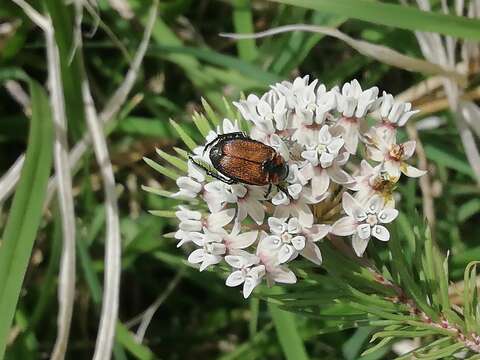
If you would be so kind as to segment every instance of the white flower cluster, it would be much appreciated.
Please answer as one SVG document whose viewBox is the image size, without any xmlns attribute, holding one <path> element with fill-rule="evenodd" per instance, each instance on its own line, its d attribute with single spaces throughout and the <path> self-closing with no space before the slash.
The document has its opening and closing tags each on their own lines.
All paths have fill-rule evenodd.
<svg viewBox="0 0 480 360">
<path fill-rule="evenodd" d="M 223 262 L 232 270 L 225 283 L 231 287 L 243 284 L 243 296 L 248 297 L 256 286 L 265 280 L 269 286 L 276 282 L 289 284 L 297 281 L 295 274 L 288 268 L 288 264 L 300 255 L 315 264 L 321 264 L 322 257 L 317 243 L 327 236 L 350 237 L 355 254 L 362 256 L 371 237 L 387 242 L 391 236 L 385 226 L 398 216 L 392 192 L 402 173 L 410 177 L 418 177 L 424 173 L 405 162 L 414 154 L 415 141 L 396 144 L 396 128 L 403 126 L 416 111 L 411 110 L 411 103 L 395 102 L 392 95 L 385 93 L 380 97 L 377 87 L 363 90 L 356 80 L 330 90 L 316 80 L 309 82 L 309 76 L 273 85 L 263 96 L 250 95 L 244 100 L 234 103 L 245 120 L 252 122 L 250 137 L 275 149 L 289 165 L 289 174 L 282 186 L 283 191 L 277 189 L 266 199 L 267 186 L 253 186 L 240 183 L 230 185 L 207 176 L 204 172 L 189 160 L 188 175 L 177 179 L 179 190 L 174 196 L 187 201 L 192 205 L 180 206 L 176 214 L 180 222 L 176 237 L 179 241 L 178 246 L 192 242 L 196 248 L 189 256 L 188 262 L 200 265 L 200 271 Z M 207 136 L 206 144 L 221 134 L 242 131 L 237 124 L 225 118 L 221 127 Z M 194 150 L 196 158 L 209 163 L 208 151 L 202 146 Z"/>
</svg>

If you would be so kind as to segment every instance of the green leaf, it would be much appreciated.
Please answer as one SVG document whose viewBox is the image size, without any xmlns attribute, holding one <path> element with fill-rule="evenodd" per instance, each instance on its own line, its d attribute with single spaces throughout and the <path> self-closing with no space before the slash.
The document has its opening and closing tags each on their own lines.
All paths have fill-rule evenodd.
<svg viewBox="0 0 480 360">
<path fill-rule="evenodd" d="M 126 326 L 119 322 L 117 322 L 116 331 L 115 337 L 117 342 L 119 343 L 136 358 L 142 360 L 148 360 L 155 359 L 155 356 L 149 348 L 135 341 L 133 334 L 128 330 Z"/>
<path fill-rule="evenodd" d="M 415 349 L 399 357 L 395 358 L 395 360 L 405 360 L 414 358 L 418 355 L 436 347 L 442 347 L 447 345 L 452 342 L 452 338 L 450 337 L 444 337 L 437 340 L 431 342 L 421 347 Z"/>
<path fill-rule="evenodd" d="M 353 360 L 358 359 L 360 353 L 362 348 L 369 337 L 373 329 L 368 327 L 364 327 L 356 330 L 354 334 L 343 344 L 342 349 L 342 354 L 346 360 Z"/>
<path fill-rule="evenodd" d="M 458 210 L 457 211 L 457 217 L 459 222 L 462 223 L 466 221 L 470 218 L 476 214 L 480 212 L 480 199 L 476 198 L 473 198 L 459 206 Z"/>
<path fill-rule="evenodd" d="M 478 303 L 477 289 L 476 278 L 477 280 L 476 272 L 476 268 L 480 261 L 473 261 L 468 264 L 465 270 L 464 275 L 464 315 L 466 331 L 469 332 L 480 332 L 480 319 L 476 319 L 476 310 Z"/>
<path fill-rule="evenodd" d="M 164 119 L 160 119 L 146 118 L 133 116 L 129 116 L 119 122 L 115 129 L 118 132 L 122 132 L 128 134 L 134 135 L 138 135 L 150 137 L 158 137 L 167 138 L 171 137 L 171 129 L 168 124 Z"/>
<path fill-rule="evenodd" d="M 425 151 L 427 158 L 437 163 L 442 166 L 452 169 L 469 176 L 475 180 L 475 176 L 473 172 L 464 155 L 451 151 L 448 146 L 438 147 L 440 146 L 429 144 L 425 144 Z"/>
<path fill-rule="evenodd" d="M 253 33 L 254 29 L 252 17 L 251 4 L 251 0 L 234 0 L 233 3 L 234 8 L 233 11 L 233 20 L 235 32 L 240 33 Z M 254 39 L 246 39 L 237 41 L 237 47 L 240 58 L 246 61 L 250 61 L 254 60 L 257 56 L 257 51 L 256 44 Z"/>
<path fill-rule="evenodd" d="M 13 201 L 8 220 L 2 238 L 0 249 L 0 359 L 4 356 L 6 342 L 19 297 L 23 281 L 41 219 L 47 184 L 50 173 L 52 161 L 53 128 L 51 119 L 50 106 L 46 93 L 39 84 L 31 79 L 30 86 L 32 113 L 31 125 L 25 162 Z"/>
<path fill-rule="evenodd" d="M 274 323 L 279 341 L 286 359 L 289 360 L 307 360 L 308 358 L 303 342 L 296 325 L 295 317 L 292 313 L 281 310 L 278 306 L 269 303 L 268 307 Z"/>
<path fill-rule="evenodd" d="M 181 126 L 174 121 L 170 119 L 170 124 L 172 125 L 179 135 L 182 140 L 188 148 L 192 151 L 197 147 L 197 145 L 193 139 L 189 136 Z"/>
<path fill-rule="evenodd" d="M 156 151 L 158 155 L 168 162 L 173 166 L 180 170 L 182 172 L 187 172 L 187 165 L 185 161 L 178 158 L 178 157 L 168 154 L 160 149 L 157 148 Z"/>
<path fill-rule="evenodd" d="M 170 198 L 173 193 L 166 191 L 162 189 L 142 185 L 141 187 L 144 191 L 157 195 Z"/>
<path fill-rule="evenodd" d="M 202 97 L 201 100 L 202 105 L 206 113 L 208 119 L 214 127 L 220 124 L 220 118 L 212 108 L 210 104 Z"/>
<path fill-rule="evenodd" d="M 163 175 L 173 180 L 175 180 L 180 176 L 173 170 L 165 167 L 148 158 L 144 157 L 143 160 L 151 167 Z"/>
<path fill-rule="evenodd" d="M 209 124 L 207 119 L 203 114 L 195 113 L 192 117 L 193 120 L 195 125 L 202 135 L 204 137 L 206 137 L 211 130 L 212 130 Z"/>
<path fill-rule="evenodd" d="M 256 297 L 252 297 L 250 301 L 250 311 L 249 330 L 250 340 L 253 340 L 257 332 L 258 322 L 260 304 L 260 300 Z"/>
<path fill-rule="evenodd" d="M 432 12 L 421 11 L 415 7 L 363 0 L 269 0 L 282 3 L 340 15 L 355 19 L 366 21 L 391 27 L 396 27 L 408 30 L 433 32 L 463 38 L 475 40 L 480 40 L 480 21 L 468 18 Z"/>
<path fill-rule="evenodd" d="M 83 77 L 83 73 L 81 63 L 81 57 L 79 51 L 75 52 L 72 59 L 74 42 L 73 27 L 74 26 L 73 15 L 70 8 L 64 2 L 55 0 L 47 0 L 45 2 L 55 30 L 55 37 L 59 52 L 63 90 L 66 105 L 65 109 L 68 121 L 68 127 L 77 139 L 81 136 L 85 127 L 85 117 L 83 101 L 81 95 L 81 86 Z"/>
<path fill-rule="evenodd" d="M 176 218 L 175 211 L 161 210 L 149 210 L 149 213 L 155 216 L 170 218 Z"/>
</svg>

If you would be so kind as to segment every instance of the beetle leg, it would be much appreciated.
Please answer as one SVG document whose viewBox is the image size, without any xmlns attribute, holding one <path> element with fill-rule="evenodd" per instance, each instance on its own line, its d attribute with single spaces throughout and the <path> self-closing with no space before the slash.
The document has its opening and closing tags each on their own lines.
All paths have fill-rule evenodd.
<svg viewBox="0 0 480 360">
<path fill-rule="evenodd" d="M 194 160 L 192 156 L 189 156 L 190 161 L 198 167 L 204 170 L 207 175 L 212 177 L 225 183 L 230 185 L 234 184 L 238 182 L 230 178 L 221 176 L 217 173 L 213 172 L 195 160 Z"/>
<path fill-rule="evenodd" d="M 265 194 L 265 199 L 267 199 L 271 192 L 272 186 L 274 184 L 270 183 L 268 187 L 267 192 Z"/>
</svg>

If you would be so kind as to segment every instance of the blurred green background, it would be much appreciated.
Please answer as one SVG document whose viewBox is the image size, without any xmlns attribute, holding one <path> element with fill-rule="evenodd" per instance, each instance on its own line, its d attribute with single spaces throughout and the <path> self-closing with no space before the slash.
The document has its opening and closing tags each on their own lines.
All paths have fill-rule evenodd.
<svg viewBox="0 0 480 360">
<path fill-rule="evenodd" d="M 341 41 L 318 34 L 295 32 L 257 40 L 236 41 L 218 36 L 222 32 L 249 33 L 287 24 L 302 23 L 336 27 L 352 37 L 387 46 L 409 56 L 423 58 L 413 31 L 357 20 L 350 12 L 314 10 L 267 1 L 243 0 L 161 0 L 151 41 L 135 85 L 122 109 L 108 129 L 108 142 L 119 195 L 123 251 L 120 308 L 114 355 L 116 359 L 255 359 L 293 359 L 280 344 L 276 331 L 283 321 L 292 337 L 301 337 L 310 359 L 357 359 L 368 341 L 370 328 L 326 333 L 316 320 L 282 313 L 274 323 L 266 305 L 255 298 L 244 301 L 237 289 L 225 288 L 223 278 L 212 272 L 199 273 L 184 263 L 186 249 L 176 249 L 174 239 L 162 236 L 175 230 L 175 219 L 155 217 L 147 212 L 151 209 L 171 210 L 176 202 L 144 192 L 139 186 L 146 185 L 174 189 L 175 181 L 154 171 L 142 161 L 143 157 L 157 158 L 155 147 L 172 154 L 175 146 L 184 147 L 168 120 L 179 122 L 197 141 L 201 138 L 190 119 L 194 111 L 202 111 L 201 98 L 205 98 L 220 114 L 225 113 L 224 99 L 235 100 L 243 94 L 263 92 L 274 82 L 308 74 L 330 87 L 357 78 L 364 87 L 376 86 L 390 93 L 399 94 L 425 80 L 429 75 L 397 69 L 360 54 Z M 466 263 L 480 258 L 478 225 L 480 220 L 480 190 L 467 160 L 451 113 L 440 89 L 412 99 L 414 104 L 425 111 L 411 123 L 432 115 L 439 125 L 419 131 L 428 162 L 437 219 L 434 230 L 441 250 L 449 250 L 452 281 L 461 280 Z M 77 278 L 74 314 L 67 359 L 88 359 L 93 353 L 100 311 L 105 231 L 104 201 L 98 166 L 91 150 L 82 159 L 73 179 L 77 230 Z M 61 228 L 57 204 L 55 200 L 45 211 L 33 250 L 10 337 L 7 359 L 40 359 L 49 357 L 56 335 L 58 269 L 61 246 Z M 25 149 L 29 127 L 29 118 L 7 88 L 7 80 L 16 79 L 22 71 L 43 85 L 46 81 L 45 41 L 41 31 L 30 22 L 19 7 L 9 1 L 3 1 L 0 7 L 0 81 L 0 174 L 4 174 Z M 85 8 L 82 26 L 86 70 L 97 108 L 101 110 L 122 81 L 141 40 L 151 1 L 131 0 L 126 2 L 130 11 L 118 12 L 105 0 Z M 63 69 L 69 143 L 76 144 L 86 130 L 80 94 L 80 73 L 76 57 L 71 61 L 74 18 L 73 5 L 54 0 L 32 2 L 35 7 L 49 13 L 56 29 Z M 402 211 L 409 216 L 422 209 L 422 199 L 417 180 L 407 179 L 400 188 Z M 139 315 L 159 297 L 162 301 L 140 345 L 133 341 Z M 473 68 L 467 89 L 474 101 L 479 97 L 477 72 Z M 11 200 L 2 205 L 0 227 L 4 228 Z M 386 348 L 368 358 L 393 358 L 392 349 Z M 434 11 L 440 12 L 441 1 L 431 1 Z"/>
</svg>

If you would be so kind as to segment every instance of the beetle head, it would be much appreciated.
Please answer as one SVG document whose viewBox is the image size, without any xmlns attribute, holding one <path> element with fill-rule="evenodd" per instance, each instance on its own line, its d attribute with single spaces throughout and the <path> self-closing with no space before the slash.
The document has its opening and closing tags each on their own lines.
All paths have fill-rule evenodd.
<svg viewBox="0 0 480 360">
<path fill-rule="evenodd" d="M 270 181 L 275 184 L 277 184 L 282 181 L 285 180 L 289 172 L 289 168 L 287 163 L 280 154 L 276 153 L 271 160 L 266 162 L 264 166 L 264 170 L 269 174 Z"/>
</svg>

